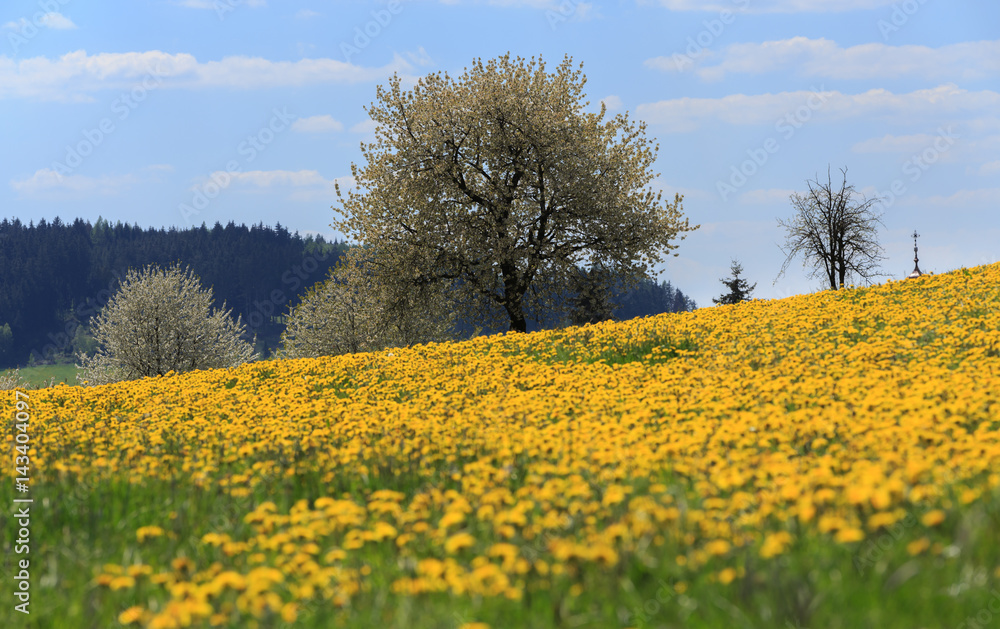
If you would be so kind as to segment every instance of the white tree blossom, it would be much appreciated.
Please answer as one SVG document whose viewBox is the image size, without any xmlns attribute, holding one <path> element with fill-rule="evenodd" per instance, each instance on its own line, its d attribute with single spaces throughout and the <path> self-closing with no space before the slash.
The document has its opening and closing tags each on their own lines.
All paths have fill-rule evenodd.
<svg viewBox="0 0 1000 629">
<path fill-rule="evenodd" d="M 311 357 L 371 351 L 453 339 L 454 314 L 442 285 L 415 286 L 411 283 L 378 277 L 372 272 L 369 258 L 364 250 L 357 248 L 348 252 L 340 264 L 332 269 L 328 278 L 314 286 L 289 314 L 285 331 L 282 335 L 282 356 L 290 358 Z"/>
<path fill-rule="evenodd" d="M 213 308 L 212 290 L 201 287 L 200 280 L 189 271 L 176 264 L 166 270 L 151 265 L 140 271 L 130 270 L 118 291 L 92 321 L 93 336 L 100 346 L 96 354 L 90 358 L 81 353 L 79 380 L 93 385 L 201 369 L 234 367 L 257 358 L 253 344 L 244 340 L 245 328 L 240 318 L 232 319 L 230 310 Z"/>
<path fill-rule="evenodd" d="M 18 369 L 15 369 L 5 374 L 0 372 L 0 391 L 8 390 L 12 390 L 26 386 L 25 383 L 21 377 Z"/>
<path fill-rule="evenodd" d="M 333 227 L 374 250 L 372 269 L 380 277 L 405 277 L 417 285 L 445 281 L 463 296 L 460 303 L 480 303 L 481 321 L 495 327 L 505 323 L 514 331 L 526 331 L 526 310 L 540 311 L 559 306 L 559 287 L 567 286 L 581 264 L 598 264 L 624 279 L 649 274 L 692 228 L 683 216 L 680 194 L 670 203 L 650 187 L 656 176 L 652 169 L 658 147 L 645 137 L 645 126 L 620 115 L 606 122 L 603 104 L 600 113 L 588 113 L 583 88 L 586 79 L 568 57 L 550 74 L 541 59 L 528 61 L 507 56 L 484 63 L 479 59 L 456 80 L 445 74 L 431 74 L 406 91 L 400 76 L 394 76 L 367 111 L 377 126 L 375 142 L 361 145 L 365 166 L 351 165 L 358 190 L 339 195 L 342 205 Z"/>
</svg>

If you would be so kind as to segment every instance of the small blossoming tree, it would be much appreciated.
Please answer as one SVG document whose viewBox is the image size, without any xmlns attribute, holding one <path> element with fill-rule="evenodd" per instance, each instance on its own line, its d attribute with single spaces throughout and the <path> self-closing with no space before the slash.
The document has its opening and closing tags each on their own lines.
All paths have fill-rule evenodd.
<svg viewBox="0 0 1000 629">
<path fill-rule="evenodd" d="M 253 343 L 244 340 L 245 328 L 240 319 L 233 320 L 229 309 L 212 309 L 212 291 L 202 287 L 199 279 L 189 271 L 176 264 L 164 270 L 151 264 L 141 271 L 130 270 L 117 292 L 91 323 L 94 338 L 100 345 L 94 357 L 80 356 L 78 380 L 93 385 L 194 370 L 232 367 L 256 359 Z"/>
</svg>

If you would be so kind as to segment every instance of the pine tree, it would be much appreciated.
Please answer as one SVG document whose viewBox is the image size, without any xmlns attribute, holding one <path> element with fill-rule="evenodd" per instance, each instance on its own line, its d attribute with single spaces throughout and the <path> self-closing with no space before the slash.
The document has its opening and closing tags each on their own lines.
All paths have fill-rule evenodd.
<svg viewBox="0 0 1000 629">
<path fill-rule="evenodd" d="M 742 266 L 736 259 L 732 259 L 730 268 L 732 277 L 727 279 L 724 278 L 719 280 L 730 290 L 728 294 L 723 295 L 719 298 L 712 298 L 714 304 L 733 304 L 750 299 L 751 295 L 757 284 L 755 283 L 751 286 L 745 279 L 739 276 L 744 272 Z"/>
</svg>

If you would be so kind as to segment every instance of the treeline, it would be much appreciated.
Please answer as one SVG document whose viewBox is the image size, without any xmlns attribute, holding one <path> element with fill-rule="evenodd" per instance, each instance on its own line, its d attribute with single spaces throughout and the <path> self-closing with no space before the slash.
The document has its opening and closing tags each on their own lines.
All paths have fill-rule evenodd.
<svg viewBox="0 0 1000 629">
<path fill-rule="evenodd" d="M 318 237 L 294 235 L 282 226 L 219 224 L 183 230 L 146 228 L 99 219 L 95 224 L 79 219 L 67 224 L 57 219 L 25 225 L 16 219 L 0 221 L 0 368 L 26 364 L 31 358 L 35 361 L 61 360 L 93 349 L 85 328 L 88 321 L 110 299 L 129 268 L 141 268 L 150 263 L 165 266 L 178 261 L 190 267 L 213 292 L 218 306 L 224 304 L 245 322 L 251 334 L 256 334 L 261 347 L 276 347 L 283 325 L 281 316 L 307 287 L 323 279 L 347 246 Z"/>
<path fill-rule="evenodd" d="M 349 246 L 345 243 L 291 233 L 283 226 L 217 224 L 184 230 L 146 228 L 99 219 L 95 224 L 79 219 L 67 224 L 57 219 L 24 225 L 18 219 L 0 221 L 0 368 L 71 359 L 79 352 L 93 352 L 94 344 L 86 329 L 90 318 L 106 304 L 129 269 L 155 264 L 165 267 L 176 262 L 190 267 L 213 292 L 218 307 L 224 304 L 242 319 L 265 355 L 277 347 L 284 324 L 282 315 L 315 283 L 324 279 Z M 696 303 L 668 282 L 657 283 L 647 278 L 631 289 L 615 292 L 613 305 L 579 297 L 582 291 L 567 295 L 577 308 L 571 320 L 536 317 L 532 329 L 614 318 L 619 319 L 695 309 Z M 465 322 L 459 330 L 473 330 L 476 322 Z"/>
</svg>

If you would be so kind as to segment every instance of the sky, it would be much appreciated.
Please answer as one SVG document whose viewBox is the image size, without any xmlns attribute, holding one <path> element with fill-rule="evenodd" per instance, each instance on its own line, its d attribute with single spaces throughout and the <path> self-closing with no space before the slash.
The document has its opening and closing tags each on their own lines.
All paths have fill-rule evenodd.
<svg viewBox="0 0 1000 629">
<path fill-rule="evenodd" d="M 109 220 L 159 228 L 262 223 L 343 240 L 331 226 L 338 204 L 333 185 L 351 186 L 351 164 L 364 165 L 359 143 L 375 139 L 366 109 L 395 72 L 408 87 L 432 72 L 458 77 L 476 58 L 541 57 L 552 71 L 568 54 L 587 76 L 588 111 L 606 110 L 646 123 L 646 133 L 659 147 L 652 186 L 669 199 L 681 192 L 685 217 L 701 227 L 687 236 L 657 271 L 704 307 L 722 293 L 732 258 L 740 261 L 759 298 L 779 298 L 823 288 L 796 259 L 779 279 L 785 233 L 777 221 L 793 216 L 790 194 L 807 192 L 809 180 L 841 182 L 841 168 L 860 196 L 881 198 L 884 281 L 903 278 L 913 269 L 913 230 L 919 232 L 920 269 L 936 273 L 1000 261 L 1000 4 L 994 0 L 640 0 L 609 2 L 538 0 L 399 0 L 376 2 L 245 0 L 3 0 L 0 17 L 0 218 Z"/>
</svg>

